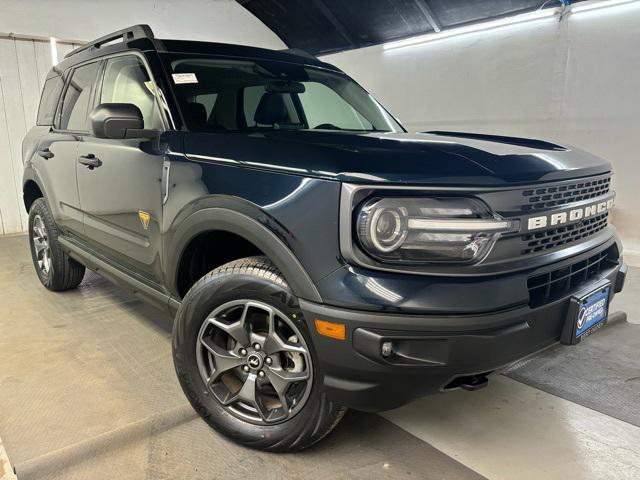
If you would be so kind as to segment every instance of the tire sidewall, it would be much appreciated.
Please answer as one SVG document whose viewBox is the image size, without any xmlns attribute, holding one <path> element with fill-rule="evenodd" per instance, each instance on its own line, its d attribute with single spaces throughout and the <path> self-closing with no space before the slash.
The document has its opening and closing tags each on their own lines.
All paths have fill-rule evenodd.
<svg viewBox="0 0 640 480">
<path fill-rule="evenodd" d="M 214 428 L 249 446 L 253 444 L 259 449 L 261 443 L 272 445 L 285 440 L 296 432 L 305 430 L 305 426 L 312 420 L 321 402 L 321 374 L 318 370 L 317 356 L 311 341 L 311 336 L 296 298 L 289 289 L 266 279 L 247 274 L 229 274 L 215 273 L 209 275 L 197 283 L 183 300 L 174 325 L 173 342 L 174 363 L 179 380 L 190 402 L 202 417 Z M 257 300 L 269 304 L 283 313 L 294 323 L 303 336 L 309 350 L 313 364 L 313 381 L 310 394 L 304 407 L 292 418 L 281 423 L 272 425 L 257 425 L 241 420 L 225 409 L 208 390 L 200 375 L 196 360 L 196 348 L 198 336 L 202 323 L 215 308 L 230 301 L 241 299 Z"/>
</svg>

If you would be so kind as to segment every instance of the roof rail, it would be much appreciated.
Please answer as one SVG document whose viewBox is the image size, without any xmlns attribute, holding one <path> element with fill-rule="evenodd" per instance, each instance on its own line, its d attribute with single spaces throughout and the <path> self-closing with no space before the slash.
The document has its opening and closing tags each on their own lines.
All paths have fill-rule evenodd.
<svg viewBox="0 0 640 480">
<path fill-rule="evenodd" d="M 99 48 L 105 44 L 121 38 L 124 43 L 135 39 L 144 38 L 154 39 L 154 35 L 149 25 L 143 24 L 138 24 L 109 34 L 87 43 L 77 48 L 66 54 L 64 58 L 68 58 L 84 51 L 91 50 Z"/>
</svg>

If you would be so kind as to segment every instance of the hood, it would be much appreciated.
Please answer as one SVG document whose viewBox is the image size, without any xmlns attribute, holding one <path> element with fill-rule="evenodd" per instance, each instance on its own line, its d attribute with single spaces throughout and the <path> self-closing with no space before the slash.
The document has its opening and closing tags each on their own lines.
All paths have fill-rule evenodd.
<svg viewBox="0 0 640 480">
<path fill-rule="evenodd" d="M 570 147 L 529 139 L 449 132 L 411 134 L 403 133 L 363 133 L 302 130 L 277 130 L 257 133 L 185 133 L 184 144 L 186 156 L 198 162 L 218 162 L 354 183 L 384 183 L 414 185 L 479 186 L 499 186 L 554 181 L 601 174 L 612 170 L 609 163 L 589 153 Z"/>
</svg>

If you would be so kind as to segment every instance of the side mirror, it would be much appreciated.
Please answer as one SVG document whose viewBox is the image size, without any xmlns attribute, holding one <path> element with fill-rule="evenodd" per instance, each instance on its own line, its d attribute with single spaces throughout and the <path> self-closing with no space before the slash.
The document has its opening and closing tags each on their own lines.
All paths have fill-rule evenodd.
<svg viewBox="0 0 640 480">
<path fill-rule="evenodd" d="M 123 103 L 103 103 L 94 108 L 89 116 L 93 135 L 98 138 L 115 139 L 140 138 L 152 138 L 158 136 L 158 132 L 151 130 L 144 130 L 144 122 L 142 114 L 139 108 L 133 104 Z"/>
</svg>

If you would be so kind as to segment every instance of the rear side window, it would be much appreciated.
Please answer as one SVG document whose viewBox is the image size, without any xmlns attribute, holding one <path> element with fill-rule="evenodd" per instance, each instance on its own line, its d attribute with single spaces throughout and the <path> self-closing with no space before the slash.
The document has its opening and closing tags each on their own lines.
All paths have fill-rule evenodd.
<svg viewBox="0 0 640 480">
<path fill-rule="evenodd" d="M 88 126 L 87 117 L 92 87 L 97 75 L 98 67 L 98 62 L 94 62 L 77 68 L 73 71 L 64 97 L 59 127 L 61 130 L 86 131 Z"/>
<path fill-rule="evenodd" d="M 63 86 L 63 81 L 60 75 L 47 79 L 44 86 L 40 102 L 36 123 L 43 126 L 52 125 L 58 100 Z"/>
</svg>

